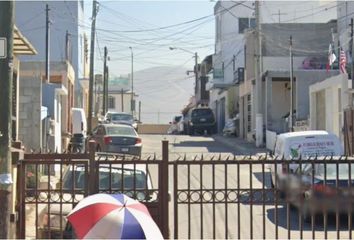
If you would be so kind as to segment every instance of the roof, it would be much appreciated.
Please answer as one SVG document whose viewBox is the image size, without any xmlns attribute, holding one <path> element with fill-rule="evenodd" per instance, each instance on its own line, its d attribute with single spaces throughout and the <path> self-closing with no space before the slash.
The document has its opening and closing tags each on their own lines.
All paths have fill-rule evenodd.
<svg viewBox="0 0 354 240">
<path fill-rule="evenodd" d="M 16 26 L 14 26 L 14 31 L 13 50 L 15 55 L 36 55 L 37 53 L 37 52 L 30 42 L 28 41 L 26 37 L 25 38 Z"/>
<path fill-rule="evenodd" d="M 284 138 L 299 137 L 307 136 L 320 135 L 331 135 L 326 131 L 321 130 L 317 130 L 315 131 L 307 131 L 291 132 L 280 134 L 276 137 L 280 138 Z"/>
<path fill-rule="evenodd" d="M 108 123 L 110 124 L 99 124 L 105 127 L 121 127 L 130 128 L 134 128 L 130 125 L 124 124 L 114 124 Z"/>
</svg>

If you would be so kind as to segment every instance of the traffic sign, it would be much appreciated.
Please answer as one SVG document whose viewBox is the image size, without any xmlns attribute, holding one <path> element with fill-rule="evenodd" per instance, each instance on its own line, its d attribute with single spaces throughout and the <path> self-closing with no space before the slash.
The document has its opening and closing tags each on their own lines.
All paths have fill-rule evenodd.
<svg viewBox="0 0 354 240">
<path fill-rule="evenodd" d="M 0 59 L 3 59 L 7 57 L 6 49 L 7 45 L 6 43 L 6 41 L 7 43 L 6 38 L 0 38 Z"/>
</svg>

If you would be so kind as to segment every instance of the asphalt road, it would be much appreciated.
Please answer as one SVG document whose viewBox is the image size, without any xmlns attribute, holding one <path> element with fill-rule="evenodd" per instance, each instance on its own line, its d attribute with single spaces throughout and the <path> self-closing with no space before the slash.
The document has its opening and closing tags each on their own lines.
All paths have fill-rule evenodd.
<svg viewBox="0 0 354 240">
<path fill-rule="evenodd" d="M 313 238 L 311 223 L 300 223 L 298 210 L 291 208 L 284 204 L 275 204 L 275 198 L 270 189 L 270 176 L 266 167 L 263 175 L 261 165 L 253 165 L 251 169 L 248 164 L 240 166 L 239 184 L 237 173 L 237 164 L 227 163 L 213 167 L 211 163 L 200 167 L 200 165 L 192 165 L 189 170 L 185 164 L 178 167 L 178 190 L 189 188 L 194 189 L 191 201 L 195 200 L 198 203 L 190 204 L 178 204 L 178 238 L 185 238 L 239 238 L 252 238 L 262 239 L 265 230 L 265 237 L 269 239 L 280 238 L 288 238 L 289 232 L 291 238 Z M 203 153 L 204 159 L 209 159 L 213 156 L 224 159 L 233 154 L 239 155 L 242 154 L 216 141 L 212 137 L 171 135 L 142 135 L 144 147 L 142 152 L 145 156 L 155 152 L 158 159 L 161 155 L 161 141 L 164 139 L 169 141 L 170 162 L 186 155 L 187 160 L 193 160 L 196 155 L 198 160 Z M 248 191 L 240 193 L 244 203 L 238 205 L 235 201 L 238 187 L 242 189 L 249 189 L 252 184 L 253 200 L 261 200 L 263 183 L 267 198 L 267 202 L 264 207 L 259 202 L 251 205 L 245 201 L 250 196 Z M 169 187 L 172 198 L 169 207 L 171 237 L 174 237 L 174 220 L 173 215 L 174 211 L 173 166 L 170 166 L 169 175 Z M 348 223 L 348 217 L 339 217 L 338 227 L 340 238 L 349 238 Z M 336 220 L 334 216 L 330 216 L 328 221 L 327 232 L 328 239 L 337 239 Z M 325 235 L 323 223 L 323 219 L 319 218 L 313 226 L 316 239 L 324 239 Z M 219 198 L 220 203 L 206 203 L 200 204 L 200 196 L 206 201 L 212 199 L 213 192 L 209 191 L 213 186 L 221 191 L 214 191 L 216 202 Z M 225 203 L 223 191 L 227 188 L 229 203 Z M 157 169 L 150 171 L 156 185 Z M 183 192 L 179 195 L 181 199 L 187 199 Z M 287 211 L 289 211 L 289 217 L 287 220 Z M 300 227 L 303 229 L 301 237 Z M 205 190 L 200 195 L 201 189 Z"/>
</svg>

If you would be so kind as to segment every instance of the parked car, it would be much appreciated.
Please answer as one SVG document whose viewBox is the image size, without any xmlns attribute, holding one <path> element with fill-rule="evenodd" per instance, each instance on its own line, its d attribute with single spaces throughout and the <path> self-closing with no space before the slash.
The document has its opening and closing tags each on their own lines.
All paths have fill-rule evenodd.
<svg viewBox="0 0 354 240">
<path fill-rule="evenodd" d="M 134 128 L 129 125 L 119 124 L 99 124 L 92 132 L 88 137 L 87 142 L 91 140 L 95 141 L 97 145 L 97 151 L 102 152 L 109 152 L 126 154 L 140 156 L 142 149 L 142 139 L 138 135 Z"/>
<path fill-rule="evenodd" d="M 238 128 L 239 119 L 238 114 L 236 117 L 227 120 L 223 130 L 223 134 L 227 136 L 238 136 L 239 129 Z"/>
<path fill-rule="evenodd" d="M 72 115 L 72 134 L 82 134 L 85 138 L 87 134 L 87 122 L 84 110 L 81 108 L 73 108 L 71 109 Z"/>
<path fill-rule="evenodd" d="M 88 176 L 85 172 L 85 168 L 79 165 L 75 165 L 66 168 L 63 174 L 62 189 L 63 194 L 62 196 L 63 202 L 68 202 L 62 204 L 51 204 L 49 208 L 47 204 L 41 211 L 38 216 L 38 223 L 39 227 L 38 232 L 40 239 L 56 238 L 56 239 L 61 238 L 62 232 L 64 239 L 71 235 L 72 230 L 65 227 L 67 223 L 67 219 L 66 217 L 74 207 L 73 204 L 67 199 L 75 199 L 75 201 L 79 201 L 84 198 L 83 191 L 87 184 Z M 153 201 L 156 197 L 153 193 L 153 187 L 149 172 L 148 172 L 145 164 L 136 164 L 135 166 L 130 164 L 124 165 L 124 169 L 121 164 L 113 164 L 112 166 L 106 165 L 101 165 L 99 168 L 99 189 L 102 191 L 111 189 L 114 191 L 122 192 L 127 195 L 140 201 Z M 59 182 L 57 188 L 60 189 L 60 184 Z M 60 197 L 51 196 L 59 199 Z M 50 227 L 48 225 L 50 221 Z"/>
<path fill-rule="evenodd" d="M 354 171 L 351 172 L 351 183 L 349 183 L 349 167 L 347 163 L 343 164 L 338 164 L 338 188 L 337 185 L 337 171 L 336 164 L 324 163 L 313 164 L 314 169 L 312 168 L 312 164 L 304 163 L 301 167 L 298 165 L 295 171 L 285 178 L 281 184 L 282 190 L 286 200 L 301 211 L 305 221 L 311 221 L 311 215 L 323 214 L 325 210 L 328 214 L 337 212 L 340 214 L 348 214 L 348 209 L 354 210 L 353 197 L 354 199 Z M 351 164 L 351 169 L 354 169 L 354 164 Z M 335 157 L 334 159 L 339 159 L 339 157 Z"/>
<path fill-rule="evenodd" d="M 208 134 L 216 133 L 216 124 L 214 115 L 213 111 L 209 108 L 201 107 L 197 108 L 195 108 L 190 110 L 184 119 L 184 130 L 186 134 L 193 135 L 197 133 L 204 134 L 205 130 Z"/>
<path fill-rule="evenodd" d="M 136 131 L 137 129 L 137 122 L 131 114 L 125 113 L 112 112 L 108 112 L 105 117 L 105 121 L 104 123 L 122 124 L 131 125 Z"/>
<path fill-rule="evenodd" d="M 311 164 L 310 160 L 315 158 L 322 159 L 327 156 L 331 156 L 338 160 L 343 153 L 343 149 L 338 137 L 325 131 L 304 131 L 300 132 L 294 132 L 281 134 L 277 136 L 274 153 L 275 158 L 281 161 L 298 160 L 304 160 L 303 164 L 295 163 L 291 163 L 287 164 L 283 162 L 278 164 L 270 164 L 269 167 L 271 174 L 271 184 L 273 188 L 276 187 L 286 198 L 288 202 L 296 206 L 301 210 L 305 220 L 309 220 L 312 213 L 320 213 L 325 206 L 329 212 L 334 211 L 333 207 L 336 199 L 343 199 L 344 195 L 349 193 L 353 194 L 353 190 L 348 189 L 348 182 L 349 177 L 348 172 L 348 164 L 339 164 L 339 189 L 335 189 L 336 183 L 336 164 L 325 164 L 319 163 Z M 324 181 L 324 170 L 326 167 L 326 181 Z M 345 206 L 347 210 L 348 204 L 339 204 Z M 352 178 L 354 181 L 354 174 Z"/>
<path fill-rule="evenodd" d="M 183 121 L 183 117 L 181 116 L 175 116 L 171 122 L 170 123 L 170 128 L 168 130 L 168 134 L 179 134 L 183 132 L 183 124 L 181 124 Z"/>
</svg>

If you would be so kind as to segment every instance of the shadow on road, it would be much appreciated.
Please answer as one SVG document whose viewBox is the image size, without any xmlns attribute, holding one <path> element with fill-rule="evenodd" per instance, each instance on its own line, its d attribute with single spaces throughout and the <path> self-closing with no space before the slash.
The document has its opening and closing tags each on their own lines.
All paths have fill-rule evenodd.
<svg viewBox="0 0 354 240">
<path fill-rule="evenodd" d="M 229 153 L 234 153 L 235 150 L 218 142 L 214 141 L 214 140 L 209 138 L 209 140 L 203 140 L 199 138 L 198 141 L 189 141 L 191 140 L 185 141 L 181 141 L 177 143 L 172 143 L 173 148 L 174 147 L 181 148 L 206 148 L 209 153 L 224 153 L 222 152 Z"/>
<path fill-rule="evenodd" d="M 300 219 L 299 212 L 297 209 L 290 207 L 289 211 L 290 213 L 290 230 L 300 230 Z M 287 205 L 279 205 L 277 210 L 278 218 L 278 226 L 287 229 Z M 324 231 L 324 221 L 323 215 L 315 216 L 315 220 L 314 231 Z M 327 228 L 328 231 L 336 231 L 336 218 L 334 214 L 328 215 Z M 342 215 L 339 219 L 339 230 L 342 231 L 349 230 L 348 225 L 348 216 Z M 272 223 L 276 224 L 275 218 L 276 212 L 276 208 L 267 209 L 267 217 Z M 303 227 L 303 231 L 310 231 L 312 230 L 311 226 L 311 222 L 304 222 L 302 219 Z"/>
</svg>

